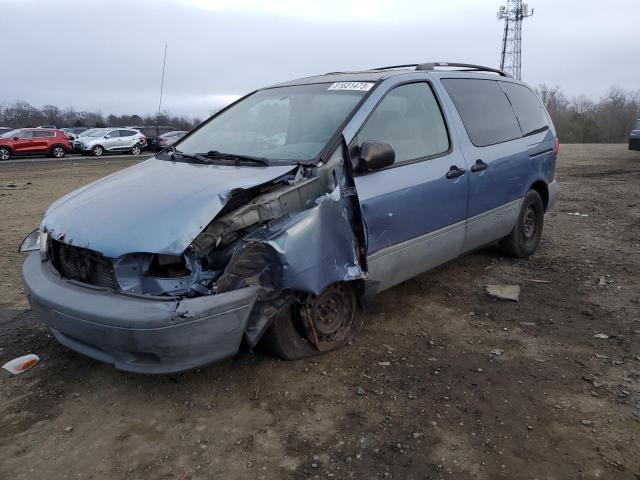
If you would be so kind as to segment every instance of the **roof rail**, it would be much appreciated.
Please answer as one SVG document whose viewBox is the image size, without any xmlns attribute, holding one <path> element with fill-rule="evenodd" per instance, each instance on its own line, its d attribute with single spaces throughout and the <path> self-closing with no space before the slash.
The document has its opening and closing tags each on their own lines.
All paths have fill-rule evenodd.
<svg viewBox="0 0 640 480">
<path fill-rule="evenodd" d="M 427 63 L 415 64 L 398 65 L 379 68 L 375 68 L 372 70 L 384 70 L 415 67 L 415 70 L 424 71 L 434 70 L 438 67 L 452 67 L 462 69 L 462 71 L 492 72 L 504 77 L 509 77 L 511 76 L 502 70 L 494 68 L 478 65 L 462 63 L 440 62 L 431 62 Z"/>
</svg>

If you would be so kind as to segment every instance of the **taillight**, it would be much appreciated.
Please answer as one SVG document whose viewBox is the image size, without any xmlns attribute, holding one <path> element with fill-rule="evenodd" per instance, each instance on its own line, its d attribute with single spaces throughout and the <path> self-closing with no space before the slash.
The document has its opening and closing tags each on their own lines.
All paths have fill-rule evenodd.
<svg viewBox="0 0 640 480">
<path fill-rule="evenodd" d="M 560 150 L 560 145 L 559 140 L 557 137 L 555 140 L 554 153 L 556 156 L 558 155 Z"/>
</svg>

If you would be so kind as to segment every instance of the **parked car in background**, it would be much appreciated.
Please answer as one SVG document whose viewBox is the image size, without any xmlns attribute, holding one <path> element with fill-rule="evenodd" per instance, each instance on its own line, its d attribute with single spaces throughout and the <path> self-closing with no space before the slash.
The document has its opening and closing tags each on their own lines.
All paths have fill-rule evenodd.
<svg viewBox="0 0 640 480">
<path fill-rule="evenodd" d="M 630 133 L 629 140 L 629 147 L 628 145 L 629 150 L 633 150 L 640 151 L 640 119 L 637 119 L 635 125 L 633 129 Z"/>
<path fill-rule="evenodd" d="M 58 128 L 54 125 L 43 125 L 41 126 L 37 126 L 36 128 L 52 129 L 56 129 Z"/>
<path fill-rule="evenodd" d="M 301 78 L 260 89 L 220 111 L 187 136 L 154 157 L 72 192 L 49 207 L 39 227 L 24 240 L 21 251 L 32 251 L 22 267 L 25 291 L 34 311 L 64 346 L 124 370 L 146 373 L 175 373 L 235 355 L 243 341 L 252 348 L 260 341 L 282 358 L 295 359 L 331 351 L 350 343 L 363 321 L 357 312 L 362 300 L 478 248 L 498 242 L 507 255 L 526 259 L 540 246 L 545 212 L 552 208 L 558 196 L 555 168 L 559 146 L 553 124 L 542 103 L 529 86 L 495 69 L 475 65 L 427 63 Z"/>
<path fill-rule="evenodd" d="M 147 143 L 145 146 L 145 149 L 153 149 L 152 145 L 157 143 L 156 137 L 174 131 L 179 130 L 175 127 L 171 126 L 142 126 L 140 127 L 130 127 L 138 130 L 145 136 Z"/>
<path fill-rule="evenodd" d="M 184 136 L 189 132 L 185 131 L 171 131 L 158 136 L 153 139 L 149 144 L 149 148 L 154 151 L 158 151 L 163 149 L 173 144 Z"/>
<path fill-rule="evenodd" d="M 123 128 L 107 128 L 105 129 L 99 129 L 84 136 L 81 136 L 73 142 L 74 149 L 82 153 L 86 154 L 90 153 L 95 156 L 100 156 L 106 153 L 130 153 L 134 155 L 138 155 L 142 152 L 145 142 L 145 138 L 143 134 L 136 130 Z"/>
<path fill-rule="evenodd" d="M 75 140 L 79 135 L 81 133 L 87 130 L 87 127 L 74 127 L 70 128 L 64 128 L 60 129 L 63 130 L 71 140 Z"/>
<path fill-rule="evenodd" d="M 29 128 L 27 129 L 18 129 L 6 132 L 0 136 L 0 160 L 8 160 L 13 156 L 36 155 L 46 155 L 61 159 L 68 152 L 72 151 L 72 145 L 70 141 L 62 130 L 39 128 Z"/>
</svg>

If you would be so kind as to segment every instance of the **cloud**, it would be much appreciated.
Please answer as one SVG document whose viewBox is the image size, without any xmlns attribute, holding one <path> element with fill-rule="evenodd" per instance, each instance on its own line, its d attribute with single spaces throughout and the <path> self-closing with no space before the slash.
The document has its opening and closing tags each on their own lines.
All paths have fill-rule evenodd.
<svg viewBox="0 0 640 480">
<path fill-rule="evenodd" d="M 457 61 L 497 66 L 502 28 L 495 15 L 501 0 L 396 1 L 326 0 L 322 2 L 235 0 L 169 0 L 165 1 L 81 0 L 3 0 L 2 16 L 12 21 L 3 23 L 3 37 L 10 45 L 2 51 L 4 64 L 12 66 L 0 74 L 0 104 L 22 99 L 37 105 L 51 103 L 83 109 L 100 109 L 106 113 L 152 113 L 157 111 L 164 45 L 168 42 L 168 51 L 163 106 L 176 114 L 206 116 L 221 103 L 261 87 L 295 78 L 332 71 L 362 69 L 385 65 L 432 61 Z M 604 21 L 597 0 L 529 0 L 536 14 L 525 21 L 523 47 L 523 78 L 534 86 L 542 83 L 561 86 L 569 96 L 583 93 L 596 98 L 614 83 L 626 89 L 639 89 L 640 64 L 631 60 L 640 57 L 635 11 L 637 0 L 618 0 L 616 9 L 608 12 Z"/>
</svg>

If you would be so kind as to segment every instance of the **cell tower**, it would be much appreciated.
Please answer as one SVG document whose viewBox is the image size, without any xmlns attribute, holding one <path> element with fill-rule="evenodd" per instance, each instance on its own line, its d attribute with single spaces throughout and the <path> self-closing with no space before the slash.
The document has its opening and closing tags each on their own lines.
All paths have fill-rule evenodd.
<svg viewBox="0 0 640 480">
<path fill-rule="evenodd" d="M 500 7 L 497 15 L 499 19 L 505 21 L 504 32 L 502 42 L 500 69 L 508 73 L 513 77 L 519 80 L 521 79 L 522 28 L 522 19 L 532 16 L 534 12 L 533 8 L 529 11 L 528 4 L 522 2 L 522 0 L 507 0 L 507 5 Z"/>
</svg>

